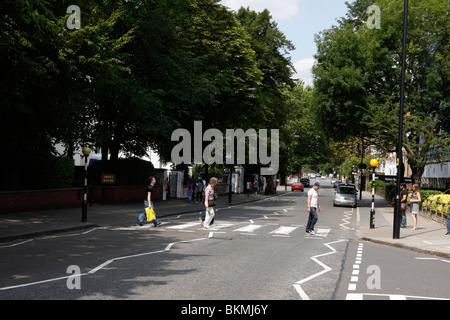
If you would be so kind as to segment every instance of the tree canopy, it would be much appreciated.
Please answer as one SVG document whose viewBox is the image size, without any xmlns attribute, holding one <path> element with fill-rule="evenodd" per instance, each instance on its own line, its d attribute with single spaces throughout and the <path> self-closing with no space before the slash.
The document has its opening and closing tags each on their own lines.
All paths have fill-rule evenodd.
<svg viewBox="0 0 450 320">
<path fill-rule="evenodd" d="M 339 21 L 339 25 L 324 31 L 316 37 L 318 51 L 316 56 L 317 64 L 314 68 L 315 85 L 318 95 L 321 118 L 329 124 L 327 132 L 332 133 L 337 141 L 344 141 L 349 138 L 356 137 L 370 139 L 383 151 L 394 151 L 397 143 L 402 61 L 403 1 L 378 0 L 374 4 L 380 8 L 380 29 L 368 27 L 367 22 L 371 16 L 367 9 L 373 2 L 369 0 L 356 0 L 351 4 L 347 3 L 349 10 L 347 16 Z M 444 160 L 443 156 L 449 152 L 450 141 L 448 128 L 449 92 L 449 37 L 448 2 L 437 0 L 416 1 L 409 1 L 406 76 L 404 130 L 403 146 L 415 179 L 419 180 L 426 164 Z"/>
<path fill-rule="evenodd" d="M 70 158 L 79 147 L 88 146 L 102 153 L 102 159 L 117 159 L 120 152 L 130 156 L 144 156 L 150 146 L 164 159 L 170 161 L 170 152 L 174 144 L 170 142 L 171 133 L 178 128 L 192 129 L 195 120 L 201 120 L 210 128 L 278 128 L 282 126 L 285 107 L 281 91 L 292 84 L 293 67 L 287 54 L 294 47 L 277 28 L 268 11 L 257 13 L 245 8 L 235 13 L 220 5 L 218 0 L 110 0 L 106 1 L 86 0 L 71 1 L 19 0 L 5 0 L 0 3 L 0 64 L 2 71 L 0 78 L 2 123 L 0 135 L 1 144 L 16 161 L 3 174 L 2 189 L 11 183 L 17 187 L 24 183 L 31 168 L 37 169 L 55 155 L 54 145 L 61 142 L 66 148 L 66 156 Z M 65 13 L 70 5 L 78 6 L 81 12 L 79 29 L 66 27 L 72 13 Z M 257 92 L 249 92 L 249 88 L 256 88 Z M 2 158 L 2 168 L 7 164 Z"/>
</svg>

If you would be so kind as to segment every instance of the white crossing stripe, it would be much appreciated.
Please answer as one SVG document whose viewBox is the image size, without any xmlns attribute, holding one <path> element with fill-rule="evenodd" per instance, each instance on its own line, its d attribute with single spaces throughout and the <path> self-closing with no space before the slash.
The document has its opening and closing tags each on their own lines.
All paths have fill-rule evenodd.
<svg viewBox="0 0 450 320">
<path fill-rule="evenodd" d="M 211 227 L 210 230 L 218 230 L 229 227 L 233 226 L 235 224 L 218 224 L 216 225 Z"/>
<path fill-rule="evenodd" d="M 262 225 L 258 225 L 252 224 L 232 231 L 239 232 L 244 232 L 251 233 L 256 230 L 264 226 Z"/>
<path fill-rule="evenodd" d="M 316 230 L 316 234 L 314 235 L 307 234 L 307 237 L 314 238 L 320 237 L 325 238 L 327 236 L 331 229 L 327 228 L 317 228 Z"/>
<path fill-rule="evenodd" d="M 280 227 L 270 232 L 270 234 L 279 235 L 288 235 L 293 231 L 299 227 L 280 226 Z"/>
<path fill-rule="evenodd" d="M 198 226 L 201 224 L 198 221 L 196 222 L 191 222 L 179 225 L 167 227 L 167 229 L 175 229 L 179 230 L 189 228 L 194 226 Z"/>
<path fill-rule="evenodd" d="M 328 229 L 324 229 L 318 228 L 317 231 L 316 235 L 319 236 L 326 237 L 330 231 L 332 229 L 326 228 Z"/>
</svg>

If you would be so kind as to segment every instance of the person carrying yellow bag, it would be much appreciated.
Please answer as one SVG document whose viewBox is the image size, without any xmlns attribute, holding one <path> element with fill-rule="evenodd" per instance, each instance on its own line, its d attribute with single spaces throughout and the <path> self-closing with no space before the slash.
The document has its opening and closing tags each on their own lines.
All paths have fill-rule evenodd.
<svg viewBox="0 0 450 320">
<path fill-rule="evenodd" d="M 154 213 L 153 206 L 151 209 L 150 207 L 146 207 L 145 210 L 148 223 L 149 222 L 155 220 L 156 218 L 155 211 Z"/>
<path fill-rule="evenodd" d="M 152 195 L 154 186 L 156 182 L 156 181 L 155 177 L 151 176 L 150 175 L 149 181 L 150 179 L 150 184 L 147 188 L 146 193 L 146 198 L 144 201 L 144 208 L 141 212 L 139 216 L 137 221 L 137 225 L 142 226 L 143 226 L 143 221 L 147 219 L 147 221 L 152 221 L 155 227 L 157 227 L 161 225 L 161 224 L 156 217 L 156 215 L 153 208 Z M 149 214 L 146 214 L 148 210 Z"/>
</svg>

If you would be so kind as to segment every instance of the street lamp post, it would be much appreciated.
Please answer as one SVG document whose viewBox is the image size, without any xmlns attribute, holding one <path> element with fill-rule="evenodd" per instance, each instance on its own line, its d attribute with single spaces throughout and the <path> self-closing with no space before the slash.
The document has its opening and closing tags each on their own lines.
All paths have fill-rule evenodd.
<svg viewBox="0 0 450 320">
<path fill-rule="evenodd" d="M 400 208 L 400 185 L 402 182 L 403 173 L 401 169 L 403 161 L 402 158 L 403 130 L 403 115 L 405 92 L 405 80 L 406 62 L 407 40 L 407 29 L 408 7 L 408 0 L 404 0 L 404 10 L 403 33 L 402 53 L 401 88 L 400 101 L 399 120 L 399 124 L 397 157 L 399 165 L 397 171 L 397 181 L 396 196 L 394 212 L 393 231 L 393 239 L 400 239 L 400 221 L 401 217 Z"/>
<path fill-rule="evenodd" d="M 376 159 L 372 159 L 370 162 L 370 166 L 372 167 L 372 206 L 370 212 L 370 229 L 374 229 L 375 227 L 375 210 L 374 206 L 375 194 L 375 169 L 378 165 L 378 161 Z"/>
<path fill-rule="evenodd" d="M 232 202 L 232 170 L 233 172 L 232 167 L 233 169 L 232 165 L 230 168 L 229 179 L 229 188 L 228 199 L 228 203 L 231 204 Z"/>
<path fill-rule="evenodd" d="M 87 161 L 91 151 L 89 148 L 85 147 L 82 150 L 85 160 L 85 169 L 84 188 L 84 192 L 82 206 L 82 222 L 87 222 L 87 176 L 88 172 L 87 170 L 88 166 L 88 162 Z"/>
</svg>

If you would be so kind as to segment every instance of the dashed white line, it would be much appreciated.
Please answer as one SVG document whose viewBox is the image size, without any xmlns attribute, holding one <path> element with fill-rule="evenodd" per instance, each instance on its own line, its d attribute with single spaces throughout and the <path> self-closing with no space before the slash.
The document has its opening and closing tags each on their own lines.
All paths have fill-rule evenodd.
<svg viewBox="0 0 450 320">
<path fill-rule="evenodd" d="M 348 286 L 348 291 L 355 291 L 359 278 L 360 269 L 360 265 L 362 262 L 362 256 L 364 243 L 359 243 L 355 260 L 355 262 L 353 265 L 352 276 L 351 274 L 350 282 Z M 359 298 L 359 296 L 349 296 L 354 298 L 357 297 Z"/>
</svg>

